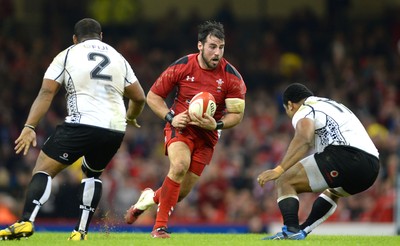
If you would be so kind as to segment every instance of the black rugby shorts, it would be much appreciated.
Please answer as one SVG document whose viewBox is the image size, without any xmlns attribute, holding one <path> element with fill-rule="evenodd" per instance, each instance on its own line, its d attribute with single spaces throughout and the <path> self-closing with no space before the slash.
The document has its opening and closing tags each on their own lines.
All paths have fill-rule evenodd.
<svg viewBox="0 0 400 246">
<path fill-rule="evenodd" d="M 103 128 L 79 124 L 64 123 L 57 126 L 54 133 L 46 140 L 42 149 L 44 153 L 53 159 L 58 161 L 66 165 L 70 165 L 80 158 L 84 156 L 87 164 L 92 168 L 96 170 L 101 170 L 105 168 L 118 150 L 123 140 L 124 132 L 110 130 Z"/>
<path fill-rule="evenodd" d="M 320 153 L 316 153 L 314 156 L 318 166 L 323 176 L 330 188 L 342 187 L 347 193 L 352 194 L 360 193 L 373 185 L 378 175 L 380 166 L 378 158 L 360 149 L 348 146 L 329 145 Z"/>
</svg>

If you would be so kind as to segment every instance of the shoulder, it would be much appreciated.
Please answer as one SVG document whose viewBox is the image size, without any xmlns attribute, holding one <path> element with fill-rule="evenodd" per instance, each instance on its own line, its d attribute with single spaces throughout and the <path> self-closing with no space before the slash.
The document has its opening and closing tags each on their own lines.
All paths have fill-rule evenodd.
<svg viewBox="0 0 400 246">
<path fill-rule="evenodd" d="M 318 103 L 322 101 L 324 101 L 331 100 L 331 99 L 315 96 L 311 96 L 309 97 L 305 100 L 304 104 L 308 104 L 313 105 Z"/>
<path fill-rule="evenodd" d="M 170 75 L 166 77 L 172 77 L 179 80 L 180 76 L 192 72 L 196 70 L 196 56 L 195 54 L 191 54 L 182 57 L 176 60 L 165 69 L 163 73 L 164 75 L 168 74 Z M 167 76 L 163 76 L 161 77 L 165 77 Z"/>
<path fill-rule="evenodd" d="M 242 76 L 241 75 L 235 67 L 226 60 L 222 58 L 221 62 L 222 70 L 224 74 L 224 76 L 228 81 L 227 87 L 228 86 L 233 90 L 241 94 L 243 98 L 247 90 L 245 83 Z"/>
<path fill-rule="evenodd" d="M 315 97 L 309 97 L 299 108 L 296 112 L 293 117 L 293 122 L 297 121 L 302 118 L 308 117 L 309 118 L 314 118 L 315 116 L 315 106 L 318 102 Z"/>
<path fill-rule="evenodd" d="M 238 79 L 243 80 L 242 76 L 241 75 L 235 67 L 225 59 L 224 58 L 221 60 L 221 64 L 222 66 L 224 71 L 229 74 L 233 75 L 238 78 Z"/>
<path fill-rule="evenodd" d="M 65 49 L 60 52 L 54 57 L 53 62 L 64 62 L 67 58 L 71 50 L 75 47 L 76 47 L 76 45 L 73 45 L 69 46 L 69 47 Z"/>
<path fill-rule="evenodd" d="M 178 59 L 172 63 L 169 67 L 173 67 L 179 65 L 186 65 L 195 61 L 196 57 L 196 54 L 190 54 L 185 56 L 184 56 Z"/>
</svg>

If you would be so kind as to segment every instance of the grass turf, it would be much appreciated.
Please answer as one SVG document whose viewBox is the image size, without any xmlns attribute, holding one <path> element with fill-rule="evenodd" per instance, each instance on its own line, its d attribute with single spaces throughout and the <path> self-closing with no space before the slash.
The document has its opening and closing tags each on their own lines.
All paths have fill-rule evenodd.
<svg viewBox="0 0 400 246">
<path fill-rule="evenodd" d="M 138 245 L 142 246 L 149 245 L 154 246 L 159 245 L 190 246 L 205 245 L 209 246 L 214 245 L 227 245 L 231 246 L 240 245 L 315 245 L 331 246 L 376 245 L 383 245 L 387 246 L 396 245 L 400 245 L 400 236 L 374 236 L 322 235 L 309 235 L 305 240 L 299 241 L 264 241 L 260 239 L 267 234 L 217 234 L 185 233 L 172 233 L 170 239 L 155 239 L 151 238 L 149 233 L 111 233 L 93 232 L 88 234 L 88 240 L 79 242 L 79 245 L 114 246 L 133 245 Z M 1 241 L 0 245 L 28 245 L 32 246 L 53 245 L 61 246 L 74 244 L 76 242 L 66 241 L 71 233 L 42 232 L 38 232 L 27 239 L 8 241 Z"/>
</svg>

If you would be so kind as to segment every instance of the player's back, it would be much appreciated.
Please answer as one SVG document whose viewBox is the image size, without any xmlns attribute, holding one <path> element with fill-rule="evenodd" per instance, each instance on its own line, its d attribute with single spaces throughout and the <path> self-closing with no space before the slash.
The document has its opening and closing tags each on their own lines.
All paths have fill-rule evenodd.
<svg viewBox="0 0 400 246">
<path fill-rule="evenodd" d="M 296 116 L 297 120 L 301 116 L 314 119 L 316 137 L 315 142 L 315 146 L 318 152 L 322 151 L 326 146 L 331 144 L 336 145 L 346 145 L 356 147 L 374 155 L 378 156 L 378 152 L 361 122 L 352 111 L 345 106 L 331 99 L 313 96 L 306 100 Z"/>
<path fill-rule="evenodd" d="M 87 124 L 112 129 L 121 130 L 125 130 L 125 107 L 123 99 L 123 94 L 126 81 L 125 80 L 128 73 L 128 65 L 124 58 L 113 48 L 109 45 L 98 40 L 88 40 L 71 47 L 65 51 L 65 63 L 64 82 L 67 93 L 67 97 L 68 115 L 65 122 Z"/>
</svg>

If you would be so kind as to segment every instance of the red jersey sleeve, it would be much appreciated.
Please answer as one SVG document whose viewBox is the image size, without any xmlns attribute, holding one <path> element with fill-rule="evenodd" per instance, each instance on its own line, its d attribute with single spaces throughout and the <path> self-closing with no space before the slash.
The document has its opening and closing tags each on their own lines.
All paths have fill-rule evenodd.
<svg viewBox="0 0 400 246">
<path fill-rule="evenodd" d="M 181 76 L 179 70 L 181 66 L 185 65 L 188 61 L 188 57 L 186 56 L 179 59 L 170 65 L 157 79 L 150 89 L 152 92 L 164 98 L 166 98 L 168 95 L 174 88 L 178 84 L 181 79 Z"/>
<path fill-rule="evenodd" d="M 227 63 L 225 67 L 225 71 L 228 78 L 229 84 L 229 86 L 227 90 L 226 98 L 236 98 L 245 99 L 245 95 L 247 90 L 245 83 L 240 73 L 229 63 Z"/>
<path fill-rule="evenodd" d="M 177 80 L 172 79 L 175 75 L 175 68 L 170 66 L 160 75 L 150 89 L 152 92 L 162 97 L 162 98 L 166 98 L 170 92 L 174 88 L 176 81 Z"/>
</svg>

